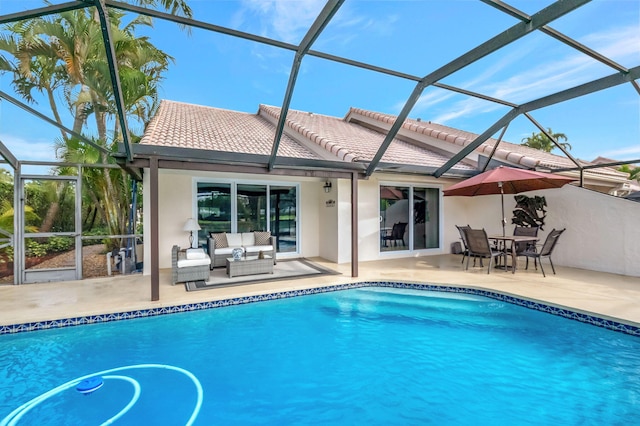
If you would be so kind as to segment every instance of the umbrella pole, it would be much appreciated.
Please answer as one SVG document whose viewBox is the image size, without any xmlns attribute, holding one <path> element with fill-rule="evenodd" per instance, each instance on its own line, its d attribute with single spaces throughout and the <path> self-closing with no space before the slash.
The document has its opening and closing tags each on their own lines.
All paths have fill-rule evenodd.
<svg viewBox="0 0 640 426">
<path fill-rule="evenodd" d="M 504 197 L 503 184 L 504 183 L 500 182 L 498 184 L 500 188 L 501 196 L 502 217 L 501 221 L 502 225 L 502 234 L 503 238 L 506 234 L 505 233 L 505 229 L 506 221 L 504 207 Z"/>
</svg>

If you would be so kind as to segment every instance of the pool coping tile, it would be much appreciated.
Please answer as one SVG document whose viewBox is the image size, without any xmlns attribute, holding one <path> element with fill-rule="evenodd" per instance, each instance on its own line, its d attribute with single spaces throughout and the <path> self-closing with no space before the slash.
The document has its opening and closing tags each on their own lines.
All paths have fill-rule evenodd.
<svg viewBox="0 0 640 426">
<path fill-rule="evenodd" d="M 634 336 L 640 336 L 640 327 L 611 319 L 603 318 L 591 313 L 581 312 L 565 307 L 555 306 L 541 301 L 531 300 L 503 293 L 457 285 L 430 284 L 396 281 L 363 281 L 359 282 L 314 287 L 297 290 L 289 290 L 203 302 L 192 303 L 129 311 L 75 317 L 44 321 L 14 324 L 0 326 L 0 335 L 11 334 L 92 324 L 126 320 L 217 308 L 315 294 L 359 288 L 370 287 L 386 287 L 455 293 L 461 293 L 482 296 L 531 309 Z"/>
</svg>

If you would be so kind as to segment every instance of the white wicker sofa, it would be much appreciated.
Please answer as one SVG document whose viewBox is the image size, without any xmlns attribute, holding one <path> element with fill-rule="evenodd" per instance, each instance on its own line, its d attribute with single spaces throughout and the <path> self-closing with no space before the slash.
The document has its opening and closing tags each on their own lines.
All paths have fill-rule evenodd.
<svg viewBox="0 0 640 426">
<path fill-rule="evenodd" d="M 179 246 L 175 245 L 172 248 L 172 285 L 179 282 L 196 281 L 204 280 L 205 281 L 209 280 L 211 259 L 202 249 L 189 249 L 181 251 Z"/>
<path fill-rule="evenodd" d="M 208 239 L 208 250 L 211 261 L 211 269 L 217 267 L 226 266 L 226 258 L 232 257 L 232 253 L 235 248 L 241 248 L 246 256 L 257 256 L 260 251 L 265 255 L 272 257 L 274 264 L 276 264 L 275 247 L 275 237 L 271 236 L 270 232 L 263 232 L 257 231 L 255 232 L 233 233 L 211 233 Z"/>
</svg>

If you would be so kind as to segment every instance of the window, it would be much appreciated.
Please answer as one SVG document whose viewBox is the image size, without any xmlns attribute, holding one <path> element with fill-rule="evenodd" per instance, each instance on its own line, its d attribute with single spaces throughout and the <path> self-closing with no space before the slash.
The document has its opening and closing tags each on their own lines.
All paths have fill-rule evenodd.
<svg viewBox="0 0 640 426">
<path fill-rule="evenodd" d="M 297 230 L 298 208 L 297 201 L 298 185 L 270 185 L 240 182 L 231 182 L 227 183 L 199 181 L 197 185 L 197 201 L 198 221 L 201 228 L 199 235 L 200 244 L 204 244 L 210 232 L 237 232 L 270 231 L 272 235 L 276 237 L 276 252 L 298 252 L 298 234 Z"/>
<path fill-rule="evenodd" d="M 297 252 L 297 192 L 295 186 L 270 186 L 270 229 L 273 235 L 277 236 L 276 245 L 277 243 L 277 252 Z"/>
<path fill-rule="evenodd" d="M 267 185 L 259 185 L 237 184 L 237 232 L 267 231 Z"/>
<path fill-rule="evenodd" d="M 231 184 L 202 183 L 198 183 L 197 196 L 198 222 L 202 229 L 202 236 L 206 236 L 209 232 L 231 232 Z"/>
<path fill-rule="evenodd" d="M 439 248 L 440 244 L 440 240 L 439 197 L 439 189 L 435 188 L 416 188 L 413 188 L 413 250 Z"/>
<path fill-rule="evenodd" d="M 436 248 L 440 248 L 440 230 L 439 208 L 440 194 L 439 189 L 414 186 L 404 186 L 382 185 L 380 189 L 380 252 L 399 251 L 409 251 Z"/>
</svg>

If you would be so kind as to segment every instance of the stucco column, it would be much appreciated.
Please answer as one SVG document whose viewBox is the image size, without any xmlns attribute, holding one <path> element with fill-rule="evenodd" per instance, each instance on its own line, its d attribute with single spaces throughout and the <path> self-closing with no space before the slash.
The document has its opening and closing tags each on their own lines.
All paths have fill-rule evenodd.
<svg viewBox="0 0 640 426">
<path fill-rule="evenodd" d="M 159 183 L 158 158 L 154 156 L 150 158 L 150 175 L 149 184 L 150 188 L 149 192 L 150 196 L 150 246 L 151 300 L 156 301 L 160 300 L 159 287 L 159 211 Z"/>
</svg>

